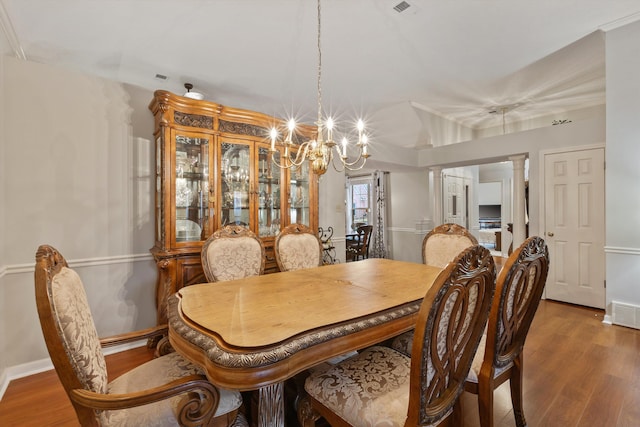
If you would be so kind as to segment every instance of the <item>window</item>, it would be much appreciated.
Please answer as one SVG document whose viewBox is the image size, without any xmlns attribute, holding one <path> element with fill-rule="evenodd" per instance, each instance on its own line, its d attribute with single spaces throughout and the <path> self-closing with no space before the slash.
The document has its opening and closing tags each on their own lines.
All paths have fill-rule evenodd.
<svg viewBox="0 0 640 427">
<path fill-rule="evenodd" d="M 347 226 L 346 234 L 353 233 L 359 226 L 370 224 L 371 208 L 371 178 L 355 180 L 350 180 L 347 187 L 348 189 L 347 202 L 351 209 L 348 209 Z"/>
</svg>

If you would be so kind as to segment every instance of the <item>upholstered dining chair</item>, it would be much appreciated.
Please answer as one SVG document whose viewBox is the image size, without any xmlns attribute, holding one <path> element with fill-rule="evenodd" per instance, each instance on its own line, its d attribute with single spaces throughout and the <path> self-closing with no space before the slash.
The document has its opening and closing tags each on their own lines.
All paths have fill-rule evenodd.
<svg viewBox="0 0 640 427">
<path fill-rule="evenodd" d="M 464 227 L 460 225 L 452 223 L 445 223 L 434 228 L 424 237 L 422 245 L 422 258 L 424 264 L 435 266 L 442 268 L 446 266 L 449 262 L 463 250 L 478 243 L 477 239 Z"/>
<path fill-rule="evenodd" d="M 324 371 L 313 373 L 305 381 L 308 403 L 302 404 L 298 414 L 304 427 L 310 427 L 321 416 L 333 426 L 399 426 L 431 426 L 446 422 L 457 427 L 462 419 L 458 400 L 486 323 L 495 286 L 495 263 L 487 249 L 477 245 L 467 249 L 442 271 L 424 297 L 417 318 L 412 356 L 408 357 L 388 347 L 374 346 Z"/>
<path fill-rule="evenodd" d="M 250 230 L 244 226 L 231 224 L 222 227 L 209 236 L 203 245 L 201 255 L 201 260 L 205 276 L 209 282 L 214 282 L 232 280 L 262 274 L 265 267 L 265 250 L 262 241 Z"/>
<path fill-rule="evenodd" d="M 346 240 L 346 261 L 356 261 L 360 259 L 367 259 L 369 256 L 369 252 L 370 240 L 373 228 L 373 225 L 362 225 L 357 228 L 356 234 L 348 236 Z"/>
<path fill-rule="evenodd" d="M 478 244 L 477 240 L 465 227 L 452 223 L 445 223 L 434 228 L 424 237 L 422 245 L 422 253 L 423 263 L 425 264 L 443 268 L 457 256 L 460 252 L 469 247 Z M 408 331 L 395 338 L 392 342 L 391 347 L 407 355 L 412 354 L 413 331 Z"/>
<path fill-rule="evenodd" d="M 82 426 L 194 426 L 198 425 L 235 426 L 247 425 L 244 416 L 238 413 L 242 403 L 241 393 L 217 388 L 209 382 L 199 369 L 174 352 L 151 360 L 109 382 L 102 346 L 120 344 L 148 338 L 167 332 L 167 328 L 154 328 L 99 340 L 81 279 L 56 249 L 46 244 L 37 249 L 35 271 L 35 291 L 38 314 L 47 348 L 55 369 Z"/>
<path fill-rule="evenodd" d="M 287 226 L 277 235 L 275 242 L 275 258 L 280 271 L 290 271 L 320 266 L 322 265 L 323 248 L 322 243 L 318 236 L 306 225 L 294 223 Z"/>
<path fill-rule="evenodd" d="M 511 396 L 516 425 L 520 427 L 526 426 L 522 403 L 523 363 L 522 352 L 529 329 L 540 301 L 548 273 L 549 257 L 547 245 L 542 238 L 535 236 L 528 239 L 510 255 L 497 279 L 496 291 L 492 305 L 486 332 L 481 341 L 465 384 L 465 390 L 478 395 L 478 403 L 481 427 L 493 427 L 493 394 L 495 389 L 506 381 L 510 381 Z"/>
</svg>

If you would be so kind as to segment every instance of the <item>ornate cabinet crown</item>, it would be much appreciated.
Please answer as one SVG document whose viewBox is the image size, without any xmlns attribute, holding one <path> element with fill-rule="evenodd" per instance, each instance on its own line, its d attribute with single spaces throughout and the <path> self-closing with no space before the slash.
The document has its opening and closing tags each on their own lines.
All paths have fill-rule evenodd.
<svg viewBox="0 0 640 427">
<path fill-rule="evenodd" d="M 248 227 L 262 239 L 266 252 L 265 272 L 276 272 L 277 267 L 273 250 L 275 237 L 286 224 L 298 222 L 317 230 L 318 223 L 318 179 L 310 170 L 307 162 L 297 169 L 283 170 L 273 165 L 269 148 L 269 129 L 275 126 L 285 128 L 285 121 L 261 113 L 228 107 L 211 102 L 194 100 L 163 91 L 156 91 L 149 107 L 155 118 L 156 187 L 155 206 L 156 229 L 154 246 L 151 250 L 158 267 L 158 280 L 156 294 L 159 323 L 166 323 L 166 298 L 184 286 L 206 282 L 200 261 L 201 248 L 208 236 L 222 226 L 233 223 Z M 313 127 L 301 127 L 299 138 L 313 138 Z"/>
</svg>

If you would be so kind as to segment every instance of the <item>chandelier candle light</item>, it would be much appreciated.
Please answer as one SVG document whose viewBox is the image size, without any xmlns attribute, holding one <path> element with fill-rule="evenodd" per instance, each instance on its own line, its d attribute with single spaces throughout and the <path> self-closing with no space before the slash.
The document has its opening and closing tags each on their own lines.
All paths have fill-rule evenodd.
<svg viewBox="0 0 640 427">
<path fill-rule="evenodd" d="M 358 156 L 353 160 L 348 160 L 348 139 L 344 136 L 339 148 L 333 139 L 334 122 L 332 118 L 327 118 L 326 125 L 322 121 L 321 76 L 322 61 L 321 46 L 321 13 L 320 0 L 317 0 L 317 37 L 318 59 L 317 90 L 318 107 L 317 132 L 316 139 L 303 142 L 298 147 L 294 145 L 292 137 L 295 130 L 296 124 L 294 119 L 289 120 L 287 133 L 284 141 L 277 141 L 278 133 L 276 127 L 270 130 L 272 161 L 277 167 L 286 169 L 299 167 L 305 160 L 309 160 L 313 172 L 318 175 L 324 174 L 331 163 L 338 173 L 346 170 L 361 170 L 370 154 L 368 152 L 368 138 L 364 131 L 364 122 L 359 119 L 357 124 L 358 138 L 356 145 L 358 149 Z M 278 162 L 276 154 L 276 144 L 284 147 L 283 161 Z M 336 166 L 335 160 L 336 156 L 340 162 L 340 166 Z M 297 148 L 297 154 L 292 158 L 292 151 Z M 327 131 L 325 141 L 324 135 L 325 125 Z M 338 155 L 333 155 L 334 146 Z"/>
</svg>

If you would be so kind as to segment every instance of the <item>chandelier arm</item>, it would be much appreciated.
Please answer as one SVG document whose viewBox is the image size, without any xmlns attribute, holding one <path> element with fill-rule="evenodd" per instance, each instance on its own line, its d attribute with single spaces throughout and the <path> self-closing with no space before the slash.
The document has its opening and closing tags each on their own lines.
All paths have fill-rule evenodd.
<svg viewBox="0 0 640 427">
<path fill-rule="evenodd" d="M 272 151 L 272 161 L 274 165 L 282 169 L 289 169 L 293 168 L 300 167 L 306 158 L 309 146 L 309 142 L 305 142 L 300 145 L 298 150 L 294 159 L 288 158 L 285 156 L 283 161 L 279 162 L 277 160 L 278 156 L 275 155 L 277 150 Z"/>
<path fill-rule="evenodd" d="M 364 163 L 366 160 L 369 156 L 362 153 L 362 149 L 360 149 L 360 152 L 358 156 L 354 161 L 350 162 L 346 161 L 348 160 L 342 156 L 339 149 L 336 145 L 334 148 L 335 148 L 338 154 L 337 157 L 339 157 L 341 162 L 344 166 L 348 167 L 352 166 L 356 164 L 360 161 L 364 159 Z"/>
<path fill-rule="evenodd" d="M 355 162 L 348 164 L 347 164 L 340 162 L 341 168 L 336 167 L 335 162 L 332 162 L 333 168 L 338 172 L 343 172 L 347 170 L 352 171 L 357 171 L 362 169 L 366 163 L 366 158 L 362 157 Z M 359 166 L 355 167 L 352 167 L 356 162 L 362 160 L 362 162 Z"/>
</svg>

